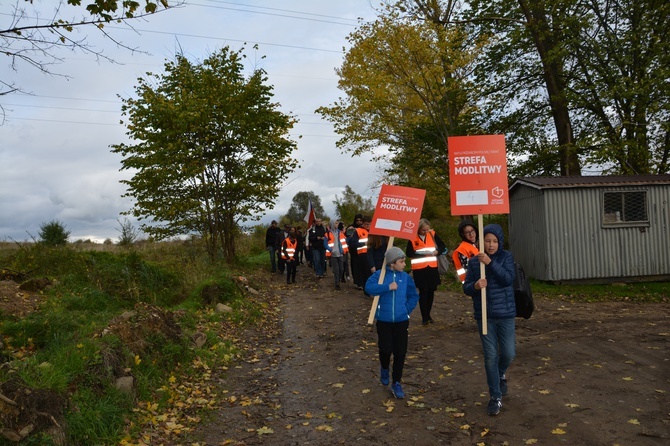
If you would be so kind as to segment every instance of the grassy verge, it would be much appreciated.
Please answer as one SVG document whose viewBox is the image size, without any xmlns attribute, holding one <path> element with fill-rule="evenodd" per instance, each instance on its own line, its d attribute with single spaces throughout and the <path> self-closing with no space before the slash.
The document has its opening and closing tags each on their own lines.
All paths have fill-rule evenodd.
<svg viewBox="0 0 670 446">
<path fill-rule="evenodd" d="M 10 399 L 22 398 L 20 412 L 16 407 L 0 406 L 0 416 L 3 428 L 13 430 L 28 445 L 71 444 L 153 444 L 189 430 L 189 423 L 214 404 L 214 398 L 209 394 L 211 369 L 224 367 L 236 359 L 237 353 L 233 340 L 238 329 L 259 319 L 262 314 L 255 301 L 244 296 L 233 272 L 225 265 L 209 263 L 195 245 L 179 243 L 152 244 L 136 249 L 108 252 L 86 251 L 79 247 L 49 248 L 38 244 L 4 251 L 0 256 L 3 275 L 19 275 L 22 279 L 47 278 L 54 282 L 43 295 L 39 309 L 24 315 L 7 310 L 0 312 L 1 352 L 4 365 L 0 369 L 0 392 Z M 250 257 L 244 262 L 251 269 L 261 259 Z M 215 311 L 216 304 L 226 304 L 228 312 Z"/>
</svg>

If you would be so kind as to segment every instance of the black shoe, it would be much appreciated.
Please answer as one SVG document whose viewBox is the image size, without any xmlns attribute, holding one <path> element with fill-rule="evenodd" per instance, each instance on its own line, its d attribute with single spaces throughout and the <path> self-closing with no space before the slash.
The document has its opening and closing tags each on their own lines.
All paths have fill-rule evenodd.
<svg viewBox="0 0 670 446">
<path fill-rule="evenodd" d="M 422 325 L 425 326 L 426 326 L 430 323 L 429 322 L 428 320 L 424 320 L 423 322 L 422 320 Z"/>
<path fill-rule="evenodd" d="M 434 320 L 431 318 L 429 318 L 428 321 L 428 323 L 432 324 L 433 322 L 434 324 Z"/>
<path fill-rule="evenodd" d="M 507 379 L 504 377 L 500 379 L 500 390 L 502 395 L 505 396 L 507 395 L 508 391 Z"/>
<path fill-rule="evenodd" d="M 500 399 L 491 398 L 489 402 L 487 407 L 487 411 L 488 415 L 493 416 L 498 415 L 502 406 L 502 403 Z"/>
<path fill-rule="evenodd" d="M 339 290 L 337 291 L 341 290 L 341 287 L 338 285 L 336 285 L 335 288 L 335 290 Z"/>
</svg>

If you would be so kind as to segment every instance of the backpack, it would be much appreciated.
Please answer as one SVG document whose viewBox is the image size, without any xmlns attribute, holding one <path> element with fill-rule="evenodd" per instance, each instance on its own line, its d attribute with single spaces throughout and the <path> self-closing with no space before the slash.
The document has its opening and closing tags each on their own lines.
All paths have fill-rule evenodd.
<svg viewBox="0 0 670 446">
<path fill-rule="evenodd" d="M 520 264 L 515 262 L 515 267 L 516 275 L 513 287 L 514 291 L 516 307 L 516 316 L 525 318 L 526 319 L 530 318 L 534 309 L 534 304 L 531 287 L 528 279 L 523 268 Z"/>
</svg>

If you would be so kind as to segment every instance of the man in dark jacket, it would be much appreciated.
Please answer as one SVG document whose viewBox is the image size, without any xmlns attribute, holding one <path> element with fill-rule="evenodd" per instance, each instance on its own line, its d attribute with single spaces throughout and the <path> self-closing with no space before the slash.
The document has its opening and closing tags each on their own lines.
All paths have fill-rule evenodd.
<svg viewBox="0 0 670 446">
<path fill-rule="evenodd" d="M 503 230 L 498 224 L 490 224 L 484 227 L 484 238 L 480 245 L 483 249 L 477 255 L 469 260 L 463 289 L 466 294 L 473 298 L 474 316 L 477 321 L 484 354 L 485 368 L 490 397 L 487 409 L 489 415 L 498 415 L 502 406 L 501 398 L 507 393 L 507 383 L 506 372 L 515 356 L 515 322 L 516 310 L 513 286 L 516 273 L 512 253 L 503 249 Z M 486 289 L 486 301 L 487 335 L 483 334 L 481 290 Z M 480 277 L 480 263 L 485 264 L 485 278 Z"/>
<path fill-rule="evenodd" d="M 312 249 L 312 260 L 316 277 L 321 278 L 325 277 L 325 251 L 324 240 L 326 236 L 326 231 L 320 218 L 315 218 L 315 224 L 310 228 L 308 237 L 311 251 Z"/>
<path fill-rule="evenodd" d="M 274 274 L 277 271 L 276 258 L 276 252 L 279 247 L 278 242 L 279 238 L 280 230 L 277 225 L 277 221 L 273 220 L 270 226 L 266 232 L 266 238 L 265 242 L 266 246 L 266 250 L 269 252 L 271 263 L 271 269 Z"/>
</svg>

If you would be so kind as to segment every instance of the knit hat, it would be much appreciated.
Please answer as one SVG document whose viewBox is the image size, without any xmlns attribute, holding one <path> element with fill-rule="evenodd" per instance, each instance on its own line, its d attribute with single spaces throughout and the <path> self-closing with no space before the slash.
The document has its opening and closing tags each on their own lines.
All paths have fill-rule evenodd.
<svg viewBox="0 0 670 446">
<path fill-rule="evenodd" d="M 385 254 L 385 260 L 387 265 L 389 265 L 400 259 L 405 258 L 405 253 L 399 248 L 394 246 L 388 249 Z"/>
</svg>

